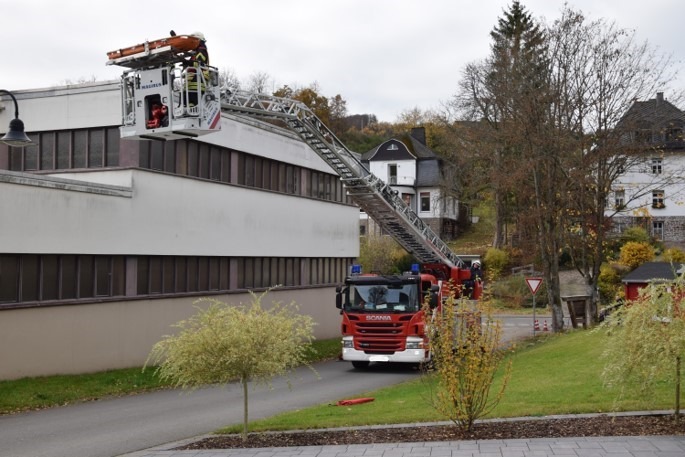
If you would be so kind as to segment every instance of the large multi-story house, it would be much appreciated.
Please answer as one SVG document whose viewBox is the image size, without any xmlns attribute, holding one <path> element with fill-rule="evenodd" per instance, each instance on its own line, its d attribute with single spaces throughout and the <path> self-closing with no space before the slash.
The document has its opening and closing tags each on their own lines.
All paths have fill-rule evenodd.
<svg viewBox="0 0 685 457">
<path fill-rule="evenodd" d="M 442 182 L 443 160 L 426 146 L 425 128 L 413 128 L 411 134 L 388 140 L 362 155 L 362 161 L 373 174 L 391 186 L 412 210 L 439 236 L 444 240 L 454 239 L 470 222 L 468 209 L 455 198 L 444 194 Z M 361 235 L 372 234 L 381 234 L 381 230 L 366 213 L 360 212 L 360 231 Z"/>
<path fill-rule="evenodd" d="M 621 144 L 632 150 L 625 160 L 630 164 L 612 185 L 613 195 L 607 213 L 613 213 L 618 210 L 612 219 L 614 231 L 621 232 L 627 227 L 638 225 L 644 227 L 656 238 L 668 245 L 677 245 L 685 243 L 685 140 L 684 135 L 685 113 L 664 98 L 663 93 L 659 92 L 654 99 L 643 101 L 635 101 L 619 123 L 618 128 L 624 131 Z"/>
</svg>

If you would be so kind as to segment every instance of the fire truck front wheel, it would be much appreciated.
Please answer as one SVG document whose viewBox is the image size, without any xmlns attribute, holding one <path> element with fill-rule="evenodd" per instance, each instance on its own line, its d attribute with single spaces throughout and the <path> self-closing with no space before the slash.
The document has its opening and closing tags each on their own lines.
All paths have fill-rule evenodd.
<svg viewBox="0 0 685 457">
<path fill-rule="evenodd" d="M 352 361 L 352 366 L 357 369 L 364 369 L 368 368 L 370 362 L 368 361 Z"/>
</svg>

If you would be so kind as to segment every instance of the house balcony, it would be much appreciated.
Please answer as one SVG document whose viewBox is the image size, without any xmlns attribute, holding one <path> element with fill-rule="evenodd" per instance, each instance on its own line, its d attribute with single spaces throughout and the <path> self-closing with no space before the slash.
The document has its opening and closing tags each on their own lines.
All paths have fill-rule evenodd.
<svg viewBox="0 0 685 457">
<path fill-rule="evenodd" d="M 407 186 L 414 187 L 415 183 L 415 178 L 411 176 L 390 176 L 388 179 L 388 185 Z"/>
</svg>

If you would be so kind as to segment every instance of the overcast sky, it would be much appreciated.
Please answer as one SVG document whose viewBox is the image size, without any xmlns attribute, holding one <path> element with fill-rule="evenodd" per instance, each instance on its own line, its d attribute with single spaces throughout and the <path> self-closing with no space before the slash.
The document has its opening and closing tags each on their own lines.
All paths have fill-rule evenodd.
<svg viewBox="0 0 685 457">
<path fill-rule="evenodd" d="M 486 57 L 489 52 L 490 32 L 512 0 L 250 0 L 196 1 L 164 0 L 155 2 L 124 0 L 102 2 L 95 0 L 19 0 L 2 2 L 2 31 L 5 43 L 0 88 L 12 91 L 48 87 L 86 79 L 117 80 L 124 69 L 106 65 L 108 51 L 167 36 L 171 28 L 181 35 L 199 31 L 205 34 L 212 65 L 222 69 L 231 69 L 242 80 L 257 72 L 269 74 L 276 89 L 284 84 L 300 87 L 317 81 L 322 94 L 331 97 L 339 93 L 347 100 L 348 114 L 376 114 L 380 121 L 394 121 L 401 112 L 414 108 L 437 109 L 456 92 L 457 83 L 466 64 Z M 684 0 L 568 0 L 568 4 L 593 19 L 605 18 L 624 28 L 635 29 L 638 37 L 681 62 L 685 60 L 682 27 L 685 11 Z M 559 17 L 564 0 L 521 0 L 533 17 L 551 21 Z M 680 86 L 685 86 L 682 74 Z"/>
</svg>

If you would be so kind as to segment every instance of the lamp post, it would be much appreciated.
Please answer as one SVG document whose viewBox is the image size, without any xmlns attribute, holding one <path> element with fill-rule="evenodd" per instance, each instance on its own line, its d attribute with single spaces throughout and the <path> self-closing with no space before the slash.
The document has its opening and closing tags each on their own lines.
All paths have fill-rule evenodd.
<svg viewBox="0 0 685 457">
<path fill-rule="evenodd" d="M 0 138 L 0 142 L 12 146 L 20 147 L 33 144 L 33 143 L 24 131 L 24 125 L 18 116 L 18 105 L 15 96 L 10 92 L 0 88 L 0 94 L 6 94 L 10 96 L 14 102 L 15 112 L 15 117 L 10 121 L 9 130 L 6 135 Z"/>
</svg>

